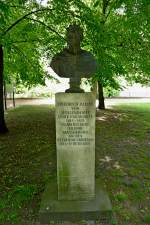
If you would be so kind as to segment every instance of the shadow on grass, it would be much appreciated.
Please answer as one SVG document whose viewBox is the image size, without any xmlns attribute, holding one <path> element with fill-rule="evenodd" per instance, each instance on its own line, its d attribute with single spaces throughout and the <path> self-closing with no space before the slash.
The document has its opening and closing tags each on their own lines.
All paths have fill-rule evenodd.
<svg viewBox="0 0 150 225">
<path fill-rule="evenodd" d="M 56 156 L 55 135 L 55 131 L 54 108 L 46 106 L 23 106 L 12 110 L 7 111 L 6 118 L 9 129 L 9 133 L 0 137 L 0 149 L 1 153 L 0 158 L 1 167 L 0 174 L 1 179 L 0 190 L 1 199 L 0 204 L 0 224 L 16 224 L 16 223 L 20 224 L 20 217 L 21 220 L 34 217 L 38 212 L 39 203 L 41 194 L 47 181 L 56 174 Z"/>
<path fill-rule="evenodd" d="M 150 136 L 150 122 L 149 118 L 150 112 L 150 104 L 145 103 L 143 104 L 129 104 L 114 106 L 113 109 L 105 111 L 101 110 L 97 112 L 96 129 L 96 176 L 100 177 L 110 195 L 114 208 L 114 212 L 116 212 L 118 224 L 123 224 L 123 222 L 130 224 L 139 224 L 137 225 L 147 224 L 147 218 L 149 218 L 149 214 L 148 207 L 150 199 L 149 194 L 149 181 L 150 177 L 149 164 L 150 152 L 149 154 Z"/>
<path fill-rule="evenodd" d="M 56 176 L 56 157 L 55 134 L 55 128 L 54 107 L 42 106 L 23 106 L 7 112 L 6 117 L 8 127 L 10 132 L 4 136 L 0 136 L 0 161 L 1 165 L 0 176 L 0 225 L 19 225 L 28 224 L 24 221 L 34 221 L 38 216 L 39 207 L 41 194 L 44 189 L 46 184 L 52 177 Z M 144 103 L 140 109 L 140 105 L 134 105 L 115 106 L 113 110 L 97 111 L 96 130 L 96 176 L 100 178 L 111 198 L 117 218 L 119 224 L 127 223 L 132 224 L 142 225 L 146 224 L 145 218 L 149 218 L 148 209 L 147 205 L 150 200 L 148 196 L 149 162 L 148 152 L 150 126 L 149 121 L 149 106 Z"/>
</svg>

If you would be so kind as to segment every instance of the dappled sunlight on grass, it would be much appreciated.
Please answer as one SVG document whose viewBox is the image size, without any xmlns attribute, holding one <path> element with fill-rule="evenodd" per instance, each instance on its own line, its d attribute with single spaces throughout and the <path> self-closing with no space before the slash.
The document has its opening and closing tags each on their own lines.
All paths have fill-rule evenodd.
<svg viewBox="0 0 150 225">
<path fill-rule="evenodd" d="M 55 128 L 54 107 L 45 105 L 33 106 L 26 105 L 12 109 L 7 111 L 6 116 L 7 124 L 10 131 L 9 133 L 0 137 L 0 160 L 1 164 L 0 177 L 0 195 L 1 199 L 0 204 L 3 208 L 0 212 L 0 224 L 19 225 L 27 224 L 26 220 L 35 220 L 38 215 L 41 194 L 44 189 L 46 184 L 52 177 L 56 176 L 56 157 L 55 134 Z M 102 110 L 97 111 L 96 130 L 96 177 L 100 178 L 102 183 L 110 196 L 117 219 L 119 225 L 126 223 L 134 225 L 148 225 L 145 221 L 149 219 L 148 203 L 150 199 L 148 192 L 150 175 L 149 170 L 149 160 L 150 128 L 149 113 L 150 106 L 143 103 L 140 111 L 140 105 L 128 105 L 116 106 L 112 109 Z"/>
<path fill-rule="evenodd" d="M 105 156 L 104 158 L 99 158 L 99 163 L 100 161 L 99 165 L 104 168 L 107 169 L 113 169 L 113 168 L 118 170 L 122 168 L 119 162 L 109 156 Z"/>
<path fill-rule="evenodd" d="M 96 117 L 96 120 L 102 121 L 106 121 L 107 119 L 107 117 L 105 116 L 99 116 L 101 117 Z"/>
<path fill-rule="evenodd" d="M 112 120 L 117 121 L 115 120 L 122 121 L 123 121 L 130 118 L 129 117 L 126 113 L 121 113 L 116 111 L 112 109 L 107 109 L 105 110 L 97 110 L 96 115 L 96 120 L 99 121 L 107 121 Z"/>
<path fill-rule="evenodd" d="M 37 190 L 36 195 L 37 196 L 33 196 L 33 199 L 28 200 L 28 217 L 31 217 L 38 214 L 38 207 L 40 196 L 48 179 L 56 173 L 56 158 L 55 135 L 54 107 L 42 106 L 21 106 L 21 107 L 7 111 L 7 122 L 9 130 L 9 133 L 4 136 L 0 136 L 0 149 L 1 151 L 0 160 L 2 163 L 2 169 L 0 172 L 1 181 L 0 190 L 0 195 L 3 200 L 8 202 L 9 194 L 15 190 L 19 186 L 23 187 L 27 185 L 35 186 Z M 12 225 L 14 220 L 15 225 L 17 224 L 17 218 L 21 218 L 21 208 L 25 207 L 25 202 L 27 201 L 22 200 L 19 207 L 19 205 L 14 208 L 12 204 L 9 208 L 10 219 L 6 214 L 5 218 L 11 225 L 11 217 L 16 214 L 19 215 L 12 220 Z M 15 197 L 11 202 L 16 201 Z M 34 204 L 35 209 L 31 210 Z"/>
<path fill-rule="evenodd" d="M 103 159 L 99 159 L 100 161 L 105 162 L 109 162 L 113 159 L 111 157 L 107 156 L 106 155 Z"/>
<path fill-rule="evenodd" d="M 96 176 L 101 178 L 111 198 L 117 218 L 119 224 L 123 224 L 125 222 L 130 224 L 147 225 L 144 218 L 148 216 L 148 202 L 150 201 L 148 183 L 149 178 L 150 180 L 149 162 L 150 152 L 149 154 L 150 126 L 150 104 L 136 104 L 119 105 L 105 111 L 100 109 L 97 113 L 98 118 L 96 125 L 96 157 L 98 161 L 96 159 Z"/>
</svg>

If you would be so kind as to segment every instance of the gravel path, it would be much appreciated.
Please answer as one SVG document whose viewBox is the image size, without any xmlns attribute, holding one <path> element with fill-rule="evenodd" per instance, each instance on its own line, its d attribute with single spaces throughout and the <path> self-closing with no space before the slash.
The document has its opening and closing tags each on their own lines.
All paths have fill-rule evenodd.
<svg viewBox="0 0 150 225">
<path fill-rule="evenodd" d="M 110 107 L 117 104 L 130 103 L 135 103 L 144 102 L 142 103 L 146 102 L 150 103 L 150 98 L 106 98 L 105 100 L 105 104 L 108 109 Z M 17 99 L 15 100 L 16 106 L 25 105 L 40 105 L 47 104 L 45 105 L 51 104 L 55 104 L 55 99 L 46 98 L 42 99 L 41 98 L 27 99 L 23 98 L 25 99 Z M 13 103 L 12 100 L 7 100 L 7 107 L 9 108 L 13 107 Z M 98 106 L 98 102 L 97 100 L 97 104 Z"/>
</svg>

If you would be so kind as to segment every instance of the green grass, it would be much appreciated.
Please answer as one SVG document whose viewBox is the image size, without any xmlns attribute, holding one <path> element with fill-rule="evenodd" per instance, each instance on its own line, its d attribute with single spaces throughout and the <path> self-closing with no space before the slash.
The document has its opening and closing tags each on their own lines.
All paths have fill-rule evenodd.
<svg viewBox="0 0 150 225">
<path fill-rule="evenodd" d="M 1 165 L 0 176 L 0 225 L 15 224 L 21 225 L 26 219 L 30 221 L 38 216 L 38 212 L 41 194 L 44 189 L 46 183 L 50 178 L 56 174 L 55 133 L 54 109 L 46 106 L 24 106 L 14 109 L 16 110 L 8 110 L 6 115 L 7 123 L 10 132 L 6 135 L 0 137 L 0 161 Z"/>
<path fill-rule="evenodd" d="M 148 224 L 150 207 L 148 208 L 150 200 L 150 128 L 150 104 L 145 103 L 137 104 L 127 104 L 115 106 L 112 110 L 101 111 L 97 113 L 96 142 L 97 166 L 96 170 L 97 176 L 101 178 L 106 187 L 112 201 L 115 214 L 119 225 L 126 224 L 139 225 Z M 111 160 L 102 160 L 107 158 Z"/>
<path fill-rule="evenodd" d="M 96 177 L 100 177 L 111 199 L 113 206 L 113 210 L 117 220 L 117 225 L 129 224 L 136 225 L 148 225 L 150 220 L 148 205 L 150 201 L 150 182 L 149 160 L 150 158 L 149 148 L 150 142 L 150 105 L 145 103 L 141 104 L 130 104 L 115 106 L 113 109 L 97 112 L 96 129 Z M 9 133 L 0 137 L 0 161 L 1 165 L 0 176 L 0 225 L 19 225 L 28 224 L 35 225 L 34 222 L 38 216 L 41 195 L 44 189 L 46 184 L 52 177 L 56 176 L 56 158 L 55 131 L 54 108 L 47 106 L 25 106 L 19 107 L 14 110 L 8 110 L 6 116 L 7 124 L 10 131 Z"/>
</svg>

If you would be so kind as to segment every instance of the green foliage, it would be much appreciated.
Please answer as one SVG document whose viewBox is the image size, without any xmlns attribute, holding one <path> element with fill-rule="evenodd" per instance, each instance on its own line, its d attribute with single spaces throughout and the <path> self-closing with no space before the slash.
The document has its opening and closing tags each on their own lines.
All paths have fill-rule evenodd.
<svg viewBox="0 0 150 225">
<path fill-rule="evenodd" d="M 15 200 L 15 205 L 18 205 L 16 206 L 20 205 L 26 201 L 28 201 L 33 198 L 34 195 L 37 191 L 37 187 L 35 185 L 31 185 L 27 184 L 28 185 L 22 185 L 16 186 L 14 190 L 12 191 L 8 197 L 8 198 L 11 202 L 14 198 Z"/>
<path fill-rule="evenodd" d="M 59 33 L 54 29 L 53 20 L 51 19 L 53 10 L 50 7 L 46 8 L 32 1 L 20 1 L 16 0 L 12 3 L 2 2 L 0 5 L 0 11 L 2 15 L 1 22 L 0 39 L 4 49 L 4 64 L 5 62 L 4 69 L 5 80 L 9 82 L 13 79 L 16 84 L 22 83 L 26 86 L 32 86 L 36 84 L 44 84 L 45 77 L 47 77 L 47 74 L 44 69 L 45 63 L 45 58 L 49 58 L 52 54 L 56 52 L 58 48 L 62 47 L 63 39 Z"/>
<path fill-rule="evenodd" d="M 43 97 L 52 97 L 55 95 L 50 91 L 49 87 L 44 86 L 40 85 L 38 85 L 35 87 L 29 88 L 25 88 L 23 84 L 22 86 L 21 84 L 17 86 L 16 89 L 16 95 L 15 95 L 18 99 L 18 97 L 20 98 L 21 97 L 25 98 L 28 97 L 26 98 Z"/>
<path fill-rule="evenodd" d="M 115 196 L 116 199 L 121 202 L 125 201 L 129 198 L 128 197 L 125 193 L 121 192 L 119 194 L 118 192 Z"/>
<path fill-rule="evenodd" d="M 78 23 L 84 28 L 84 36 L 83 47 L 93 53 L 97 59 L 98 65 L 97 73 L 93 76 L 93 81 L 100 80 L 104 87 L 110 86 L 117 90 L 120 85 L 118 77 L 122 76 L 130 82 L 138 82 L 144 84 L 150 84 L 150 70 L 149 66 L 150 54 L 148 50 L 150 46 L 149 27 L 150 26 L 148 13 L 150 8 L 150 4 L 145 0 L 140 0 L 137 4 L 136 0 L 132 1 L 128 0 L 112 1 L 97 1 L 85 0 L 87 1 L 77 0 L 71 1 L 65 0 L 57 1 L 59 0 L 54 0 L 50 3 L 55 9 L 55 15 L 46 21 L 51 21 L 55 26 L 56 30 L 60 32 L 65 38 L 65 28 L 70 23 Z M 57 40 L 62 47 L 60 40 Z M 59 48 L 55 49 L 59 51 Z"/>
<path fill-rule="evenodd" d="M 122 76 L 129 81 L 140 82 L 138 83 L 147 84 L 150 82 L 150 54 L 148 50 L 150 46 L 150 36 L 149 38 L 150 22 L 149 16 L 150 4 L 145 0 L 138 1 L 134 0 L 105 1 L 77 0 L 72 1 L 68 0 L 56 0 L 48 1 L 47 6 L 42 6 L 35 1 L 15 0 L 11 4 L 4 1 L 0 2 L 0 10 L 1 16 L 0 21 L 1 25 L 0 32 L 0 38 L 5 50 L 5 78 L 8 79 L 13 76 L 17 83 L 23 82 L 27 86 L 31 86 L 39 83 L 43 84 L 46 74 L 44 71 L 44 66 L 40 59 L 43 58 L 49 60 L 54 54 L 62 49 L 65 44 L 65 30 L 68 25 L 75 22 L 79 24 L 83 27 L 85 36 L 83 44 L 84 48 L 93 52 L 97 59 L 98 65 L 98 69 L 93 80 L 100 80 L 104 87 L 110 86 L 116 89 L 116 85 L 119 86 L 118 80 L 118 76 Z M 24 16 L 30 14 L 29 16 Z"/>
<path fill-rule="evenodd" d="M 107 97 L 115 97 L 119 96 L 119 90 L 116 88 L 114 88 L 110 86 L 106 86 L 104 89 L 104 96 Z"/>
<path fill-rule="evenodd" d="M 144 218 L 145 222 L 148 222 L 149 224 L 150 220 L 150 214 L 147 214 Z"/>
<path fill-rule="evenodd" d="M 0 201 L 0 223 L 1 221 L 5 221 L 18 222 L 19 220 L 20 214 L 20 210 L 26 202 L 31 201 L 36 193 L 37 192 L 37 188 L 36 185 L 27 184 L 25 185 L 17 185 L 13 190 L 8 192 Z"/>
<path fill-rule="evenodd" d="M 97 15 L 97 19 L 95 19 L 95 25 L 91 33 L 92 28 L 89 24 L 89 34 L 88 39 L 92 38 L 90 43 L 94 42 L 93 51 L 97 57 L 100 66 L 96 78 L 101 80 L 104 86 L 109 84 L 114 87 L 114 81 L 120 76 L 124 76 L 127 80 L 142 83 L 149 83 L 150 81 L 149 73 L 148 68 L 149 67 L 148 63 L 150 59 L 150 55 L 148 50 L 150 43 L 149 33 L 146 25 L 149 19 L 146 15 L 147 10 L 147 5 L 143 3 L 146 1 L 140 1 L 137 8 L 137 1 L 107 1 L 107 5 L 99 4 L 95 10 L 95 14 Z M 122 7 L 124 12 L 119 11 Z M 134 11 L 137 10 L 136 14 Z"/>
</svg>

